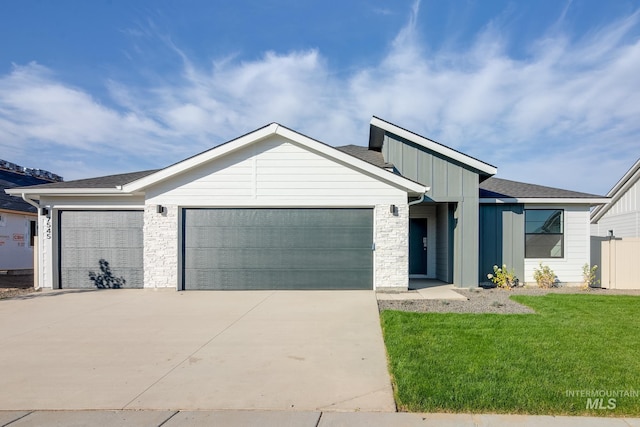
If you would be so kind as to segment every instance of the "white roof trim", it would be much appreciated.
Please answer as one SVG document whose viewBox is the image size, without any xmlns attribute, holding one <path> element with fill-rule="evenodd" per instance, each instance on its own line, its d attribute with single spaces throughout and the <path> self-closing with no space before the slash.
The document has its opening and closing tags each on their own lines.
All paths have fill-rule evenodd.
<svg viewBox="0 0 640 427">
<path fill-rule="evenodd" d="M 419 135 L 399 127 L 376 117 L 373 117 L 370 123 L 372 125 L 401 137 L 459 162 L 490 175 L 495 175 L 497 172 L 497 168 L 493 166 L 473 158 L 443 145 L 435 142 Z"/>
<path fill-rule="evenodd" d="M 595 224 L 606 214 L 612 205 L 620 199 L 624 193 L 640 179 L 640 158 L 635 163 L 614 186 L 606 195 L 611 198 L 611 203 L 607 206 L 599 206 L 592 211 L 591 216 L 591 223 Z"/>
<path fill-rule="evenodd" d="M 16 187 L 18 188 L 7 189 L 4 191 L 8 194 L 14 196 L 18 196 L 22 194 L 49 195 L 71 195 L 84 196 L 105 195 L 126 196 L 132 194 L 123 193 L 122 190 L 115 187 L 109 188 L 61 188 L 39 189 L 35 188 L 31 189 L 27 187 Z"/>
<path fill-rule="evenodd" d="M 206 163 L 221 157 L 273 135 L 279 135 L 307 148 L 348 165 L 411 193 L 421 194 L 429 190 L 429 188 L 383 169 L 310 138 L 291 130 L 276 123 L 272 124 L 218 146 L 142 178 L 122 186 L 122 191 L 127 193 L 139 191 L 149 186 L 165 180 Z"/>
<path fill-rule="evenodd" d="M 504 204 L 509 203 L 532 204 L 578 204 L 601 205 L 610 203 L 611 200 L 607 198 L 479 198 L 479 204 Z"/>
</svg>

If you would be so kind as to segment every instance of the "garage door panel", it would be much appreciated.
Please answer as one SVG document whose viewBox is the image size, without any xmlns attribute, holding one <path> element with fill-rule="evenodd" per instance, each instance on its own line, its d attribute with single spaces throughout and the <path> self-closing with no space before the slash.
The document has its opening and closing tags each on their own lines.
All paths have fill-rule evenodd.
<svg viewBox="0 0 640 427">
<path fill-rule="evenodd" d="M 125 288 L 143 288 L 143 238 L 142 233 L 143 215 L 142 211 L 62 211 L 59 218 L 60 224 L 59 246 L 60 250 L 60 283 L 62 288 L 92 288 L 96 286 L 89 278 L 90 271 L 100 274 L 99 262 L 102 258 L 108 262 L 113 276 L 122 277 L 126 280 Z"/>
<path fill-rule="evenodd" d="M 372 246 L 373 234 L 373 213 L 371 209 L 184 209 L 183 214 L 183 280 L 185 289 L 371 289 L 373 264 Z"/>
<path fill-rule="evenodd" d="M 224 248 L 206 248 L 204 249 L 190 249 L 185 251 L 185 268 L 195 268 L 204 265 L 211 269 L 227 268 L 236 269 L 271 269 L 275 266 L 285 266 L 287 270 L 291 268 L 306 269 L 317 269 L 319 265 L 327 266 L 324 270 L 339 269 L 350 269 L 358 265 L 367 265 L 370 257 L 370 247 L 365 250 L 309 248 L 302 251 L 298 249 L 283 249 L 265 256 L 264 249 L 236 248 L 232 249 Z"/>
<path fill-rule="evenodd" d="M 191 271 L 185 284 L 185 289 L 238 290 L 238 283 L 251 285 L 244 289 L 262 290 L 283 289 L 317 290 L 330 289 L 370 289 L 370 287 L 365 288 L 362 284 L 363 277 L 367 277 L 371 272 L 366 269 L 354 269 L 350 271 L 310 271 L 288 270 L 284 271 L 274 270 L 264 270 L 260 271 L 241 269 L 221 269 L 213 272 L 208 269 L 196 269 Z"/>
<path fill-rule="evenodd" d="M 317 228 L 317 232 L 310 236 L 309 229 L 300 227 L 272 227 L 268 228 L 252 227 L 233 228 L 219 227 L 188 227 L 186 231 L 186 247 L 201 248 L 270 248 L 274 247 L 307 248 L 311 247 L 320 248 L 350 247 L 356 249 L 355 245 L 360 244 L 360 248 L 370 249 L 371 227 L 349 228 L 345 227 L 337 228 L 328 226 Z"/>
<path fill-rule="evenodd" d="M 102 247 L 107 248 L 111 247 L 126 248 L 139 248 L 140 243 L 140 239 L 135 230 L 130 228 L 122 229 L 106 229 L 84 228 L 78 228 L 76 229 L 70 229 L 65 231 L 65 238 L 60 245 L 64 248 L 98 248 Z"/>
<path fill-rule="evenodd" d="M 260 225 L 266 227 L 310 227 L 325 224 L 332 224 L 336 227 L 355 227 L 362 226 L 364 221 L 368 219 L 372 220 L 371 209 L 321 209 L 311 208 L 305 209 L 301 208 L 295 209 L 238 209 L 185 209 L 185 216 L 194 223 L 215 225 L 223 223 L 227 227 L 240 227 Z M 341 215 L 335 215 L 336 211 L 343 211 Z"/>
</svg>

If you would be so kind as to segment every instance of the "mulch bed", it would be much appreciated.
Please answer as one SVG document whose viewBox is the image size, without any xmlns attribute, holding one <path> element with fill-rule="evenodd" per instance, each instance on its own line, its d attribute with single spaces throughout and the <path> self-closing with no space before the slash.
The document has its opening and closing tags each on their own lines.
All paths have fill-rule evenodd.
<svg viewBox="0 0 640 427">
<path fill-rule="evenodd" d="M 505 290 L 496 288 L 490 289 L 477 288 L 469 289 L 456 289 L 455 291 L 466 297 L 466 300 L 378 300 L 379 310 L 395 310 L 413 312 L 465 313 L 526 314 L 535 312 L 531 309 L 510 299 L 510 295 L 544 295 L 550 293 L 560 293 L 606 295 L 633 295 L 640 296 L 640 290 L 626 290 L 591 288 L 586 290 L 576 287 L 564 287 L 548 289 L 528 288 L 517 288 L 510 290 Z"/>
</svg>

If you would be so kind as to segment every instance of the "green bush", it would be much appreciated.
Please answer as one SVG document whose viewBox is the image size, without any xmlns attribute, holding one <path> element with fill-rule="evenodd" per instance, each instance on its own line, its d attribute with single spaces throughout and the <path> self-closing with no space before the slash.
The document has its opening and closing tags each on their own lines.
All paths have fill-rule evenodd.
<svg viewBox="0 0 640 427">
<path fill-rule="evenodd" d="M 534 274 L 533 276 L 537 283 L 540 288 L 549 288 L 556 287 L 558 282 L 557 277 L 552 269 L 548 266 L 543 266 L 541 261 L 538 268 L 534 269 Z"/>
<path fill-rule="evenodd" d="M 506 289 L 510 289 L 519 285 L 519 279 L 515 276 L 515 272 L 513 270 L 509 271 L 507 268 L 506 264 L 503 264 L 501 268 L 495 265 L 493 267 L 494 274 L 487 274 L 487 278 L 498 287 Z"/>
</svg>

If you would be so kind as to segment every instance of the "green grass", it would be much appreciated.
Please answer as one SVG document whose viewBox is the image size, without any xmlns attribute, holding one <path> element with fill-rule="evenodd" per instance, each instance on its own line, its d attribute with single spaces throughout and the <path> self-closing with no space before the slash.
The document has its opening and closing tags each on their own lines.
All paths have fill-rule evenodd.
<svg viewBox="0 0 640 427">
<path fill-rule="evenodd" d="M 397 404 L 400 410 L 419 412 L 464 412 L 589 415 L 605 416 L 640 415 L 640 397 L 617 397 L 615 409 L 587 409 L 587 396 L 567 397 L 567 390 L 624 390 L 640 393 L 640 298 L 629 296 L 612 296 L 548 294 L 544 296 L 512 296 L 514 300 L 532 308 L 538 313 L 521 315 L 414 313 L 383 310 L 381 318 Z M 604 397 L 604 406 L 608 406 L 608 397 Z"/>
</svg>

